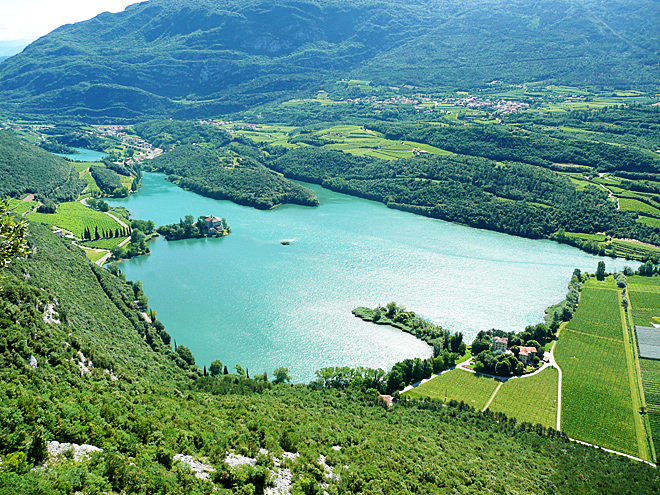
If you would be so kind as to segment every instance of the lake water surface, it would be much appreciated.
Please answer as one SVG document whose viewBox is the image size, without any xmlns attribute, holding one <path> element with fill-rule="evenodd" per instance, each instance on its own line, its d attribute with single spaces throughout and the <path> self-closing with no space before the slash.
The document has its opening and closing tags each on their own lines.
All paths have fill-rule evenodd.
<svg viewBox="0 0 660 495">
<path fill-rule="evenodd" d="M 58 156 L 67 158 L 74 161 L 83 162 L 98 162 L 102 160 L 108 153 L 85 149 L 81 148 L 73 148 L 80 153 L 73 154 L 69 154 L 53 153 Z"/>
<path fill-rule="evenodd" d="M 363 366 L 388 368 L 401 359 L 428 356 L 432 353 L 427 345 L 400 331 L 363 322 L 350 314 L 357 305 L 373 307 L 393 300 L 452 331 L 462 331 L 470 342 L 478 331 L 493 328 L 521 331 L 526 325 L 541 322 L 545 308 L 563 299 L 574 267 L 593 273 L 600 258 L 551 241 L 525 239 L 449 223 L 386 208 L 383 204 L 344 195 L 310 184 L 322 203 L 318 208 L 283 206 L 267 212 L 203 197 L 183 190 L 164 180 L 164 175 L 145 173 L 141 191 L 123 200 L 108 200 L 113 206 L 126 206 L 134 218 L 151 219 L 158 225 L 175 222 L 187 214 L 226 217 L 233 233 L 225 238 L 166 242 L 163 238 L 151 243 L 152 254 L 126 262 L 120 266 L 129 279 L 142 281 L 151 306 L 177 343 L 190 347 L 200 367 L 218 358 L 231 369 L 238 362 L 253 374 L 286 365 L 296 381 L 309 381 L 317 369 L 329 366 Z M 608 271 L 637 263 L 605 258 Z M 279 244 L 288 239 L 290 246 Z"/>
</svg>

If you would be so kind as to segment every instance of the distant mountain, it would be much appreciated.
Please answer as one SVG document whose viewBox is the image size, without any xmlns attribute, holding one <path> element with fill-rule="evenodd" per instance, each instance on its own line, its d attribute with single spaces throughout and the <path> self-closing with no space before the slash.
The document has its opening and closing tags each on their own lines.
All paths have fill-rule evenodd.
<svg viewBox="0 0 660 495">
<path fill-rule="evenodd" d="M 0 56 L 0 63 L 1 63 L 5 60 L 9 58 L 8 56 Z"/>
<path fill-rule="evenodd" d="M 660 3 L 653 0 L 472 0 L 411 0 L 403 3 L 388 0 L 194 0 L 150 0 L 116 14 L 104 13 L 86 22 L 63 26 L 37 41 L 0 66 L 0 109 L 25 113 L 131 118 L 156 115 L 182 117 L 216 114 L 247 108 L 347 77 L 365 78 L 383 84 L 459 88 L 477 87 L 495 79 L 510 83 L 537 81 L 593 87 L 655 89 L 660 86 L 660 24 L 648 19 L 660 19 Z"/>
<path fill-rule="evenodd" d="M 30 44 L 31 40 L 25 39 L 20 40 L 0 41 L 0 61 L 5 58 L 7 58 L 19 53 L 27 46 Z"/>
</svg>

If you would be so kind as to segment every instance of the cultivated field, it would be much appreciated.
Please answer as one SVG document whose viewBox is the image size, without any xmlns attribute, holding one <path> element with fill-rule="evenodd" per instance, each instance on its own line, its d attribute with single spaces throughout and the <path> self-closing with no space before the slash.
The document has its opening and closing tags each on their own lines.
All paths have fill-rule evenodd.
<svg viewBox="0 0 660 495">
<path fill-rule="evenodd" d="M 408 392 L 405 395 L 412 398 L 427 397 L 452 400 L 462 401 L 480 410 L 482 410 L 496 389 L 500 382 L 494 379 L 480 376 L 461 370 L 451 370 L 431 380 Z"/>
<path fill-rule="evenodd" d="M 27 216 L 32 221 L 41 222 L 59 227 L 71 231 L 78 238 L 82 238 L 85 227 L 88 227 L 93 237 L 96 226 L 100 230 L 122 229 L 122 226 L 109 216 L 103 213 L 84 206 L 78 202 L 71 202 L 69 203 L 63 203 L 59 205 L 57 213 L 53 214 L 32 213 Z"/>
<path fill-rule="evenodd" d="M 643 202 L 636 199 L 626 198 L 620 198 L 619 202 L 621 210 L 636 211 L 653 215 L 660 215 L 660 210 Z"/>
<path fill-rule="evenodd" d="M 9 207 L 12 212 L 18 215 L 22 215 L 38 205 L 38 202 L 32 201 L 23 201 L 13 198 L 9 198 Z"/>
<path fill-rule="evenodd" d="M 563 372 L 562 395 L 562 430 L 574 438 L 637 456 L 639 452 L 633 407 L 630 374 L 628 366 L 617 290 L 602 283 L 601 288 L 583 287 L 579 308 L 574 317 L 562 331 L 555 347 L 555 358 Z"/>
<path fill-rule="evenodd" d="M 652 438 L 655 450 L 657 455 L 660 450 L 660 361 L 645 359 L 640 359 L 643 383 L 647 407 L 647 416 L 649 425 L 651 429 Z"/>
<path fill-rule="evenodd" d="M 504 413 L 510 417 L 514 417 L 520 422 L 526 422 L 556 428 L 558 389 L 558 371 L 553 368 L 547 368 L 535 376 L 511 379 L 504 383 L 489 406 L 490 410 Z"/>
</svg>

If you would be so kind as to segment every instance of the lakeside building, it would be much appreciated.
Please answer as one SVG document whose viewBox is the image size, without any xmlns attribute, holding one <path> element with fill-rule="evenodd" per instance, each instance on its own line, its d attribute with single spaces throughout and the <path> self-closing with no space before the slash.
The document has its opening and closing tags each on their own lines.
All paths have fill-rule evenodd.
<svg viewBox="0 0 660 495">
<path fill-rule="evenodd" d="M 528 365 L 533 363 L 534 357 L 536 357 L 537 351 L 536 347 L 520 347 L 519 354 L 518 358 L 523 364 Z"/>
<path fill-rule="evenodd" d="M 492 342 L 491 349 L 494 353 L 501 353 L 506 352 L 506 351 L 508 347 L 508 338 L 504 337 L 494 337 Z"/>
</svg>

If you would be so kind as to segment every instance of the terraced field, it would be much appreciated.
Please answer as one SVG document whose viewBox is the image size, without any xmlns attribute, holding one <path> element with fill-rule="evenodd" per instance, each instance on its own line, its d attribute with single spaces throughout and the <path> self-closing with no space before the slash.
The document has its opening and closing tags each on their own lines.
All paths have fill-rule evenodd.
<svg viewBox="0 0 660 495">
<path fill-rule="evenodd" d="M 511 379 L 504 383 L 489 406 L 490 410 L 504 413 L 510 417 L 514 417 L 520 422 L 528 422 L 534 424 L 541 424 L 547 427 L 556 428 L 558 391 L 558 371 L 554 368 L 546 368 L 545 370 L 533 376 L 515 379 Z"/>
<path fill-rule="evenodd" d="M 563 372 L 562 397 L 562 428 L 570 437 L 637 456 L 640 454 L 637 440 L 630 379 L 617 290 L 604 283 L 583 288 L 579 306 L 575 316 L 563 330 L 555 347 L 555 357 Z"/>
<path fill-rule="evenodd" d="M 27 216 L 31 221 L 40 222 L 59 227 L 71 231 L 77 238 L 81 239 L 85 228 L 89 228 L 93 236 L 96 226 L 100 230 L 113 230 L 122 228 L 122 226 L 111 217 L 103 213 L 84 206 L 78 202 L 71 202 L 69 203 L 63 203 L 59 205 L 57 213 L 53 214 L 32 213 Z"/>
<path fill-rule="evenodd" d="M 451 400 L 462 401 L 478 409 L 483 409 L 500 382 L 494 379 L 480 376 L 461 370 L 451 370 L 433 379 L 406 393 L 405 395 L 412 398 L 416 398 L 427 397 Z"/>
</svg>

